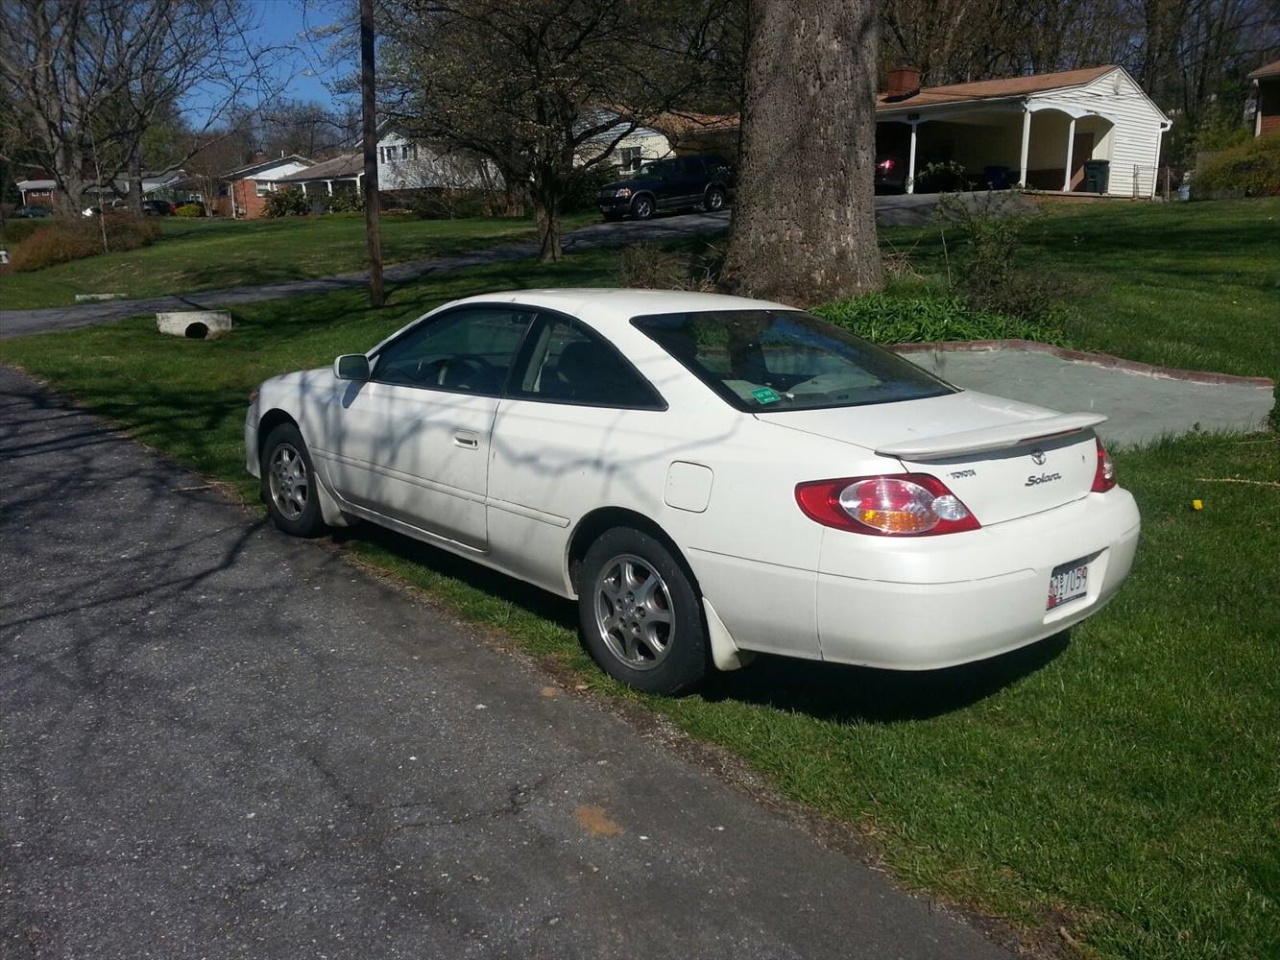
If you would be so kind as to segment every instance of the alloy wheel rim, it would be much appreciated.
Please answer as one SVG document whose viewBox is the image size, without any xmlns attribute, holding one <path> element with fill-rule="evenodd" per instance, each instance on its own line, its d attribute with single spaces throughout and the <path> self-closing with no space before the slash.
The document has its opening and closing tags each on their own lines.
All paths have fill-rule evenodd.
<svg viewBox="0 0 1280 960">
<path fill-rule="evenodd" d="M 651 670 L 659 666 L 669 654 L 675 635 L 674 611 L 669 588 L 658 572 L 646 561 L 635 555 L 623 554 L 613 558 L 603 566 L 594 586 L 595 601 L 594 608 L 597 631 L 610 653 L 629 668 L 640 670 Z"/>
<path fill-rule="evenodd" d="M 309 480 L 305 463 L 299 451 L 290 444 L 280 444 L 274 451 L 270 467 L 270 495 L 278 511 L 288 520 L 297 520 L 306 508 L 309 494 Z"/>
</svg>

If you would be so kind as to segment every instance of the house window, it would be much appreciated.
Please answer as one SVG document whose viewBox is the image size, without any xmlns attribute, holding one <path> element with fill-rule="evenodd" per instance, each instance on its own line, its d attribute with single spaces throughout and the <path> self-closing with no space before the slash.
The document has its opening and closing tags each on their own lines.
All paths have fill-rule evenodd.
<svg viewBox="0 0 1280 960">
<path fill-rule="evenodd" d="M 638 169 L 642 161 L 642 148 L 638 147 L 624 147 L 619 150 L 621 170 L 629 172 Z"/>
<path fill-rule="evenodd" d="M 273 183 L 266 181 L 255 181 L 256 193 L 258 197 L 264 197 L 273 192 Z"/>
</svg>

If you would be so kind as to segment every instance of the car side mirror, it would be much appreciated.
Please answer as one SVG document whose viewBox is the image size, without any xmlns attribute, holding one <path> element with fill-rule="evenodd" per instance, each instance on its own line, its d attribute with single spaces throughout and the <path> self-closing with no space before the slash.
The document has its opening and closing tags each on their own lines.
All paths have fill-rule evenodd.
<svg viewBox="0 0 1280 960">
<path fill-rule="evenodd" d="M 339 380 L 360 381 L 368 381 L 371 375 L 371 371 L 368 356 L 361 354 L 351 354 L 337 357 L 334 362 L 333 369 L 334 376 Z"/>
</svg>

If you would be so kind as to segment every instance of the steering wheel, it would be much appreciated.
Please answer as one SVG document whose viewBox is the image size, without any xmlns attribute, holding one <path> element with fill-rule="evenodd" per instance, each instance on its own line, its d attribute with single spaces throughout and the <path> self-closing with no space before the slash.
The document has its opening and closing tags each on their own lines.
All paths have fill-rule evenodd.
<svg viewBox="0 0 1280 960">
<path fill-rule="evenodd" d="M 462 387 L 490 387 L 500 384 L 502 377 L 502 371 L 488 359 L 478 354 L 463 353 L 443 358 L 437 362 L 437 384 L 441 386 Z"/>
</svg>

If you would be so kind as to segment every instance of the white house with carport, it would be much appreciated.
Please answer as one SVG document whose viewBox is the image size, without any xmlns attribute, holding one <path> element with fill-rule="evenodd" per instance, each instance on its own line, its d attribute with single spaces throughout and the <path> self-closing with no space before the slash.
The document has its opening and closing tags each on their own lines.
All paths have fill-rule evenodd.
<svg viewBox="0 0 1280 960">
<path fill-rule="evenodd" d="M 926 165 L 933 163 L 960 164 L 972 180 L 1007 179 L 1007 185 L 1054 192 L 1094 192 L 1112 196 L 1151 198 L 1155 194 L 1162 137 L 1171 123 L 1122 66 L 1110 65 L 1062 72 L 935 87 L 919 87 L 920 71 L 904 66 L 890 72 L 889 90 L 877 98 L 877 157 L 900 155 L 907 165 L 906 191 L 913 192 Z M 1088 166 L 1088 161 L 1107 161 Z"/>
<path fill-rule="evenodd" d="M 364 174 L 362 154 L 350 153 L 315 163 L 311 166 L 279 178 L 275 181 L 277 188 L 296 185 L 308 199 L 319 200 L 341 193 L 360 193 Z"/>
</svg>

